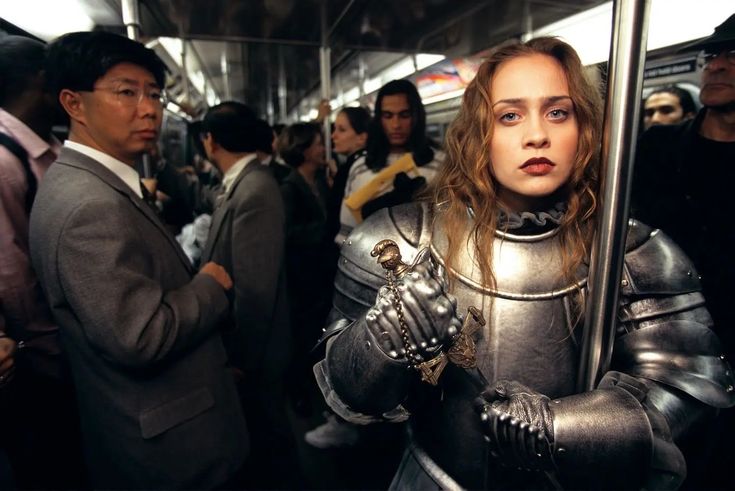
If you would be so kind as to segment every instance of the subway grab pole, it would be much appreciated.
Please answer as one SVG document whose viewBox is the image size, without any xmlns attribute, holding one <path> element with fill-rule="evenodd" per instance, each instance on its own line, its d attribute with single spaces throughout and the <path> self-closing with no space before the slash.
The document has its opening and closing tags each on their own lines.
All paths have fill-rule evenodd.
<svg viewBox="0 0 735 491">
<path fill-rule="evenodd" d="M 330 31 L 328 26 L 327 13 L 327 0 L 321 0 L 321 45 L 319 54 L 320 64 L 321 92 L 321 100 L 330 101 L 331 91 L 331 51 L 329 47 L 329 39 Z M 322 123 L 323 125 L 323 135 L 325 150 L 325 161 L 330 162 L 332 151 L 330 117 L 326 114 Z"/>
<path fill-rule="evenodd" d="M 628 209 L 640 109 L 639 99 L 642 87 L 642 77 L 646 51 L 650 0 L 616 0 L 613 7 L 613 27 L 602 143 L 602 161 L 603 185 L 600 218 L 592 252 L 585 317 L 584 335 L 578 377 L 579 392 L 592 390 L 609 367 L 615 335 L 620 286 L 628 224 Z"/>
<path fill-rule="evenodd" d="M 121 5 L 123 22 L 126 27 L 127 33 L 127 37 L 138 42 L 140 34 L 140 21 L 138 0 L 122 0 Z"/>
<path fill-rule="evenodd" d="M 320 49 L 320 62 L 321 84 L 321 99 L 328 101 L 330 100 L 331 87 L 330 86 L 330 57 L 331 51 L 329 47 L 322 46 Z M 326 160 L 328 161 L 331 157 L 331 131 L 330 118 L 329 114 L 326 114 L 323 121 L 323 130 Z"/>
<path fill-rule="evenodd" d="M 127 37 L 135 41 L 139 41 L 140 33 L 140 21 L 138 0 L 122 0 L 121 5 L 123 22 L 126 27 L 127 33 Z M 142 177 L 148 179 L 153 177 L 151 158 L 148 153 L 144 153 L 141 157 L 142 161 Z"/>
</svg>

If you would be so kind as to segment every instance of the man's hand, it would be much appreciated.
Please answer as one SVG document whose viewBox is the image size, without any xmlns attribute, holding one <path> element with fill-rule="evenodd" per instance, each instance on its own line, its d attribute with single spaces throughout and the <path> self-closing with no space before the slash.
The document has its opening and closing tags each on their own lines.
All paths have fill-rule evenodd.
<svg viewBox="0 0 735 491">
<path fill-rule="evenodd" d="M 225 290 L 230 290 L 233 285 L 232 279 L 224 268 L 218 264 L 212 262 L 208 262 L 201 268 L 200 273 L 209 275 L 213 277 Z"/>
<path fill-rule="evenodd" d="M 12 379 L 15 370 L 14 363 L 14 356 L 16 351 L 17 345 L 15 341 L 8 337 L 0 337 L 0 389 L 4 386 Z"/>
</svg>

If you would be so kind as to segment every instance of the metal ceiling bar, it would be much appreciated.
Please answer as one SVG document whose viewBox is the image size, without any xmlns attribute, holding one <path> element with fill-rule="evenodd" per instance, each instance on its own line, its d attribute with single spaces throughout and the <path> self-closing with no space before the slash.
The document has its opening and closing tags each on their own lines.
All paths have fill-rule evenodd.
<svg viewBox="0 0 735 491">
<path fill-rule="evenodd" d="M 616 328 L 620 287 L 628 225 L 627 221 L 635 146 L 640 110 L 639 99 L 641 91 L 647 41 L 650 0 L 615 0 L 613 7 L 613 26 L 607 95 L 603 128 L 602 155 L 603 184 L 602 203 L 598 228 L 592 251 L 585 319 L 584 333 L 577 388 L 581 391 L 592 390 L 609 366 Z"/>
<path fill-rule="evenodd" d="M 127 37 L 138 42 L 140 35 L 140 20 L 138 0 L 122 0 L 121 5 L 123 22 L 126 28 L 127 33 Z"/>
<path fill-rule="evenodd" d="M 356 0 L 350 0 L 349 2 L 342 11 L 327 32 L 326 37 L 328 40 L 331 39 L 333 33 L 339 24 L 354 4 Z"/>
<path fill-rule="evenodd" d="M 460 12 L 456 15 L 450 18 L 445 20 L 438 26 L 423 35 L 418 41 L 416 47 L 415 52 L 419 52 L 421 50 L 425 40 L 431 37 L 457 22 L 465 18 L 470 17 L 488 6 L 488 4 L 492 3 L 491 0 L 484 0 L 469 8 Z"/>
<path fill-rule="evenodd" d="M 234 42 L 260 44 L 269 44 L 291 46 L 320 47 L 321 43 L 319 42 L 283 39 L 277 38 L 264 38 L 244 36 L 226 35 L 217 35 L 198 34 L 194 35 L 188 35 L 184 38 L 191 41 L 207 41 L 230 42 Z"/>
</svg>

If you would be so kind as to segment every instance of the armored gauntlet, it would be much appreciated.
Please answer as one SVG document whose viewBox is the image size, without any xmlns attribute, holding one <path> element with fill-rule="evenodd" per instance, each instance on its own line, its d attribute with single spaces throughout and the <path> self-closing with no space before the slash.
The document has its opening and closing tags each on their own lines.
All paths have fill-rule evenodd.
<svg viewBox="0 0 735 491">
<path fill-rule="evenodd" d="M 382 351 L 392 359 L 409 361 L 419 363 L 432 359 L 459 333 L 461 322 L 456 312 L 457 306 L 456 299 L 447 293 L 447 284 L 442 270 L 433 263 L 428 249 L 424 249 L 418 255 L 412 266 L 390 284 L 379 289 L 375 305 L 366 312 L 365 320 L 371 334 Z"/>
</svg>

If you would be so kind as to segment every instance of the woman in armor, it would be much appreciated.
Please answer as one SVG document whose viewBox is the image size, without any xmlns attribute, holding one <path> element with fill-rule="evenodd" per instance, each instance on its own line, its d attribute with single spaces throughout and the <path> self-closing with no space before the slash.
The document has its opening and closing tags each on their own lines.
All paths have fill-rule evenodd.
<svg viewBox="0 0 735 491">
<path fill-rule="evenodd" d="M 502 47 L 491 54 L 465 92 L 460 113 L 447 134 L 447 158 L 427 201 L 379 211 L 354 230 L 342 248 L 325 359 L 314 368 L 317 380 L 328 404 L 339 416 L 357 423 L 410 420 L 411 442 L 392 484 L 392 489 L 527 488 L 677 488 L 687 473 L 681 448 L 717 410 L 735 404 L 732 373 L 711 327 L 697 274 L 684 254 L 664 233 L 632 220 L 629 226 L 615 342 L 609 369 L 594 391 L 579 393 L 575 386 L 580 357 L 589 257 L 597 219 L 600 183 L 598 154 L 602 110 L 597 88 L 587 80 L 576 51 L 558 39 L 542 38 Z M 394 248 L 390 238 L 411 265 L 398 262 Z"/>
</svg>

